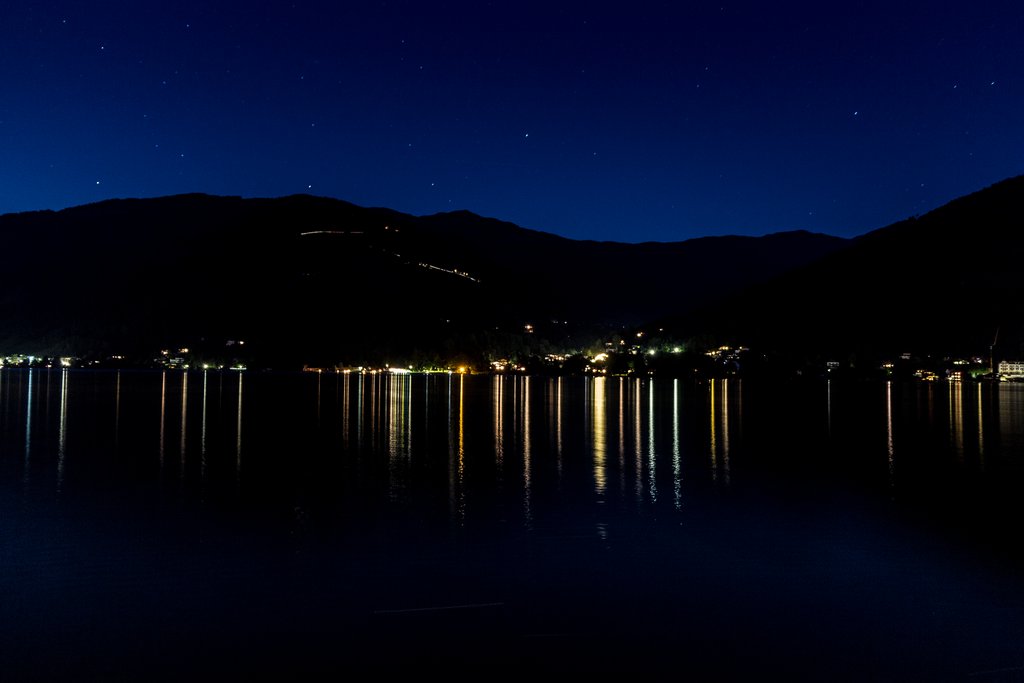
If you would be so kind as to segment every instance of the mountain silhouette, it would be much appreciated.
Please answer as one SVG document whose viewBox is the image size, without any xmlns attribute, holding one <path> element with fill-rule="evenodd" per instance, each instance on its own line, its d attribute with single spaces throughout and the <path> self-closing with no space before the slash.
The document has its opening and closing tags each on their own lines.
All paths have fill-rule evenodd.
<svg viewBox="0 0 1024 683">
<path fill-rule="evenodd" d="M 840 250 L 848 240 L 805 232 L 779 233 L 762 237 L 709 237 L 678 242 L 633 244 L 571 240 L 462 211 L 421 217 L 306 195 L 260 200 L 192 194 L 158 198 L 113 200 L 57 211 L 41 211 L 0 216 L 0 230 L 7 258 L 0 276 L 0 351 L 54 354 L 151 353 L 167 345 L 245 339 L 270 358 L 312 362 L 355 361 L 413 352 L 452 353 L 460 345 L 487 345 L 506 332 L 522 332 L 527 323 L 556 339 L 560 326 L 621 326 L 707 308 L 729 295 Z"/>
<path fill-rule="evenodd" d="M 702 309 L 661 322 L 678 335 L 706 334 L 722 342 L 745 344 L 789 355 L 875 358 L 890 358 L 901 354 L 986 355 L 999 329 L 1001 357 L 1022 357 L 1021 343 L 1024 339 L 1024 286 L 1020 255 L 1024 246 L 1024 176 L 1018 176 L 955 200 L 931 212 L 862 235 L 835 252 Z"/>
</svg>

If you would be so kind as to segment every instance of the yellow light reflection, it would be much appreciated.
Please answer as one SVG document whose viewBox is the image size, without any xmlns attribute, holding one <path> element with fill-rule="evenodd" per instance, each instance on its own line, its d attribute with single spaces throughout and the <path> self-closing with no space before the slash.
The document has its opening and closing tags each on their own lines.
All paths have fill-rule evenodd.
<svg viewBox="0 0 1024 683">
<path fill-rule="evenodd" d="M 964 424 L 963 415 L 963 382 L 948 382 L 949 391 L 950 409 L 949 413 L 950 427 L 950 432 L 955 450 L 959 459 L 963 461 L 964 453 L 964 449 L 963 428 Z"/>
<path fill-rule="evenodd" d="M 739 394 L 739 387 L 736 380 L 725 379 L 719 380 L 712 379 L 709 384 L 710 446 L 712 480 L 717 481 L 721 472 L 724 485 L 728 486 L 731 480 L 730 459 L 730 440 L 734 427 L 730 422 L 730 412 L 734 405 L 741 410 L 738 398 L 729 394 Z"/>
<path fill-rule="evenodd" d="M 319 426 L 321 422 L 322 391 L 322 371 L 316 372 L 317 378 L 317 395 L 316 402 L 317 424 Z"/>
<path fill-rule="evenodd" d="M 452 375 L 448 375 L 449 435 L 449 511 L 451 521 L 460 525 L 464 524 L 465 514 L 465 507 L 463 486 L 464 466 L 464 376 L 459 375 L 458 398 L 458 412 L 455 416 L 452 407 Z"/>
<path fill-rule="evenodd" d="M 717 438 L 716 393 L 716 379 L 711 379 L 709 384 L 710 404 L 710 443 L 711 465 L 711 472 L 713 480 L 717 482 L 718 472 L 717 453 L 718 449 Z"/>
<path fill-rule="evenodd" d="M 410 376 L 400 374 L 389 374 L 387 382 L 388 401 L 387 406 L 388 451 L 389 457 L 389 491 L 392 499 L 396 499 L 400 493 L 402 483 L 399 477 L 400 466 L 409 453 L 407 439 L 410 429 L 408 420 L 409 414 L 407 407 L 408 392 Z"/>
<path fill-rule="evenodd" d="M 500 481 L 502 471 L 504 455 L 504 405 L 503 401 L 504 375 L 495 375 L 491 377 L 492 389 L 492 405 L 494 440 L 495 458 L 497 474 Z"/>
<path fill-rule="evenodd" d="M 373 374 L 370 379 L 370 398 L 369 396 L 370 411 L 369 418 L 371 430 L 371 442 L 374 449 L 378 447 L 379 434 L 381 430 L 378 423 L 377 410 L 377 388 L 379 375 Z"/>
<path fill-rule="evenodd" d="M 597 377 L 592 380 L 593 384 L 593 399 L 591 403 L 593 464 L 595 487 L 595 492 L 600 502 L 604 502 L 604 498 L 607 488 L 606 459 L 606 377 Z"/>
</svg>

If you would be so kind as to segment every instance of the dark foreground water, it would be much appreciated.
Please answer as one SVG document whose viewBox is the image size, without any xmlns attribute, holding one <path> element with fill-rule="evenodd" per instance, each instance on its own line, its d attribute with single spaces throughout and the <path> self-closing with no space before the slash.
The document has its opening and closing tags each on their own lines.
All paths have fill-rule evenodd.
<svg viewBox="0 0 1024 683">
<path fill-rule="evenodd" d="M 1024 385 L 780 384 L 716 381 L 349 375 L 18 370 L 0 369 L 0 677 L 4 680 L 338 679 L 345 675 L 436 672 L 460 678 L 621 672 L 642 679 L 1023 680 L 1024 668 Z"/>
</svg>

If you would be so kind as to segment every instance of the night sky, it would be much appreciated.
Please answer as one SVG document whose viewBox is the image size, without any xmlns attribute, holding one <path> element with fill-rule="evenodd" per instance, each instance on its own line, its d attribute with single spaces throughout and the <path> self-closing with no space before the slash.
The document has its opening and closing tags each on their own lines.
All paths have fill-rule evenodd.
<svg viewBox="0 0 1024 683">
<path fill-rule="evenodd" d="M 861 234 L 1024 171 L 1024 2 L 827 3 L 295 2 L 184 2 L 0 2 L 0 212 L 70 206 L 115 197 L 143 197 L 188 192 L 256 196 L 310 193 L 419 214 L 464 209 L 575 238 L 639 241 L 805 229 L 841 235 Z"/>
</svg>

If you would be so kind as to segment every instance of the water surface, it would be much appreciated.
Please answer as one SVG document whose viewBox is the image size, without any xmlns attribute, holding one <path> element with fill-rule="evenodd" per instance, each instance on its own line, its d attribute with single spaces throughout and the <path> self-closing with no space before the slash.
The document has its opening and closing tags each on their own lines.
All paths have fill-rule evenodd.
<svg viewBox="0 0 1024 683">
<path fill-rule="evenodd" d="M 720 380 L 195 372 L 101 372 L 0 369 L 0 664 L 19 678 L 180 678 L 201 672 L 239 679 L 487 666 L 488 670 L 653 673 L 717 677 L 1013 679 L 1024 674 L 1024 597 L 1019 529 L 1024 471 L 1024 386 L 815 382 L 776 385 Z"/>
</svg>

